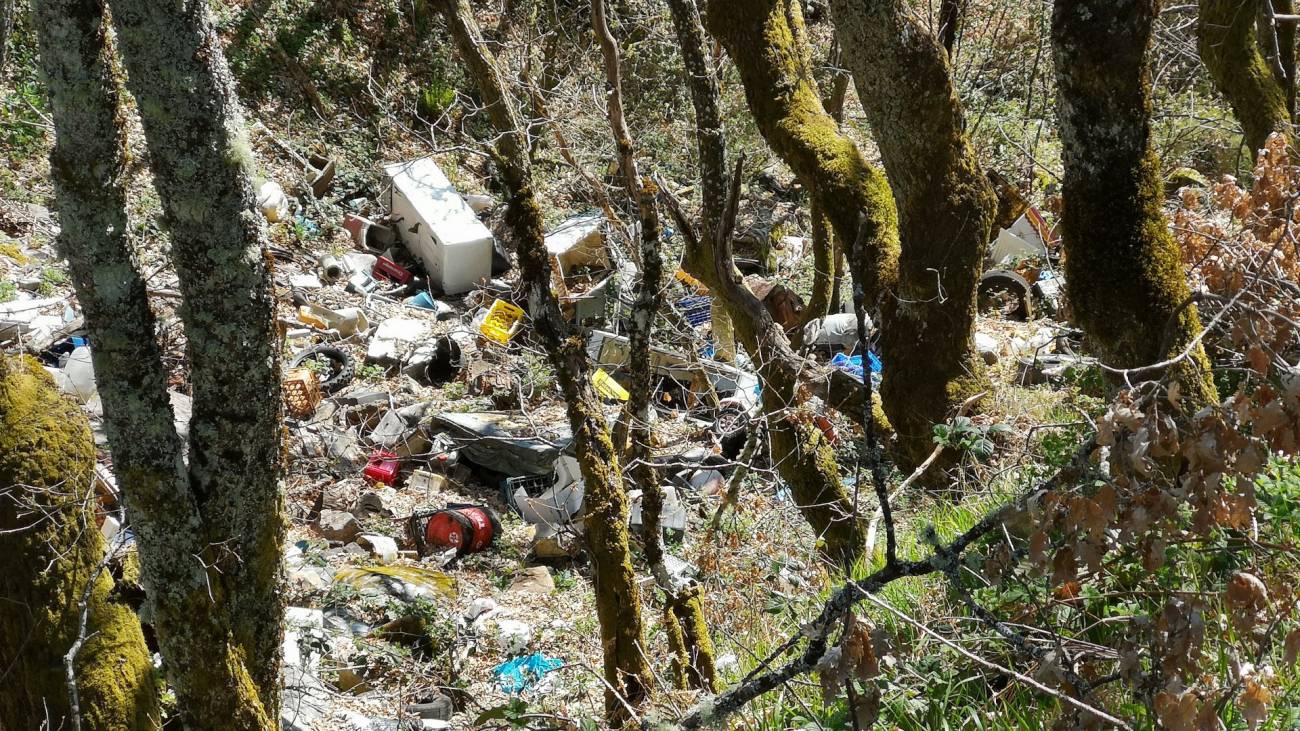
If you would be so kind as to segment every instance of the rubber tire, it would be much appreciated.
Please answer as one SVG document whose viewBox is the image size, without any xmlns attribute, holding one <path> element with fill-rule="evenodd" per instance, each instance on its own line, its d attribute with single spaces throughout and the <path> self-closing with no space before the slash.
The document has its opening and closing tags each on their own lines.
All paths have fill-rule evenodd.
<svg viewBox="0 0 1300 731">
<path fill-rule="evenodd" d="M 289 364 L 290 368 L 298 367 L 309 359 L 323 358 L 330 361 L 334 366 L 328 378 L 323 378 L 320 384 L 322 392 L 331 394 L 351 383 L 355 375 L 355 367 L 353 359 L 345 350 L 329 345 L 318 345 L 306 349 L 295 355 Z"/>
<path fill-rule="evenodd" d="M 1032 314 L 1031 286 L 1023 277 L 1014 272 L 1006 270 L 991 270 L 984 273 L 979 282 L 977 292 L 977 300 L 980 312 L 987 312 L 996 309 L 992 300 L 993 296 L 999 294 L 1010 294 L 1015 300 L 1015 306 L 1003 308 L 1000 313 L 1007 318 L 1022 321 L 1029 320 Z"/>
</svg>

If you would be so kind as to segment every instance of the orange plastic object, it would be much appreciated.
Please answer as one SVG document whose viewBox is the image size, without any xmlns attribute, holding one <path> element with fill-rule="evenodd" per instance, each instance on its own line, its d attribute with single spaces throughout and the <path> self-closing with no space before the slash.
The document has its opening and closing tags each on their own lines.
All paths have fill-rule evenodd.
<svg viewBox="0 0 1300 731">
<path fill-rule="evenodd" d="M 283 394 L 286 408 L 291 415 L 296 418 L 306 418 L 314 413 L 322 398 L 318 374 L 309 368 L 294 368 L 287 372 L 282 383 Z"/>
</svg>

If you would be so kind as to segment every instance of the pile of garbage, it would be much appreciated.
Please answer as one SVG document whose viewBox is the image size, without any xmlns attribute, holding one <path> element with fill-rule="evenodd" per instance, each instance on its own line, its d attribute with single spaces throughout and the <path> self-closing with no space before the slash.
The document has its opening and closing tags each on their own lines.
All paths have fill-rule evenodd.
<svg viewBox="0 0 1300 731">
<path fill-rule="evenodd" d="M 563 403 L 549 375 L 546 356 L 534 342 L 510 257 L 485 222 L 495 204 L 486 196 L 462 196 L 431 157 L 385 166 L 384 196 L 352 208 L 336 222 L 347 238 L 318 251 L 274 249 L 279 331 L 285 344 L 282 384 L 290 466 L 286 487 L 294 541 L 285 551 L 291 598 L 285 641 L 285 728 L 449 728 L 468 700 L 452 690 L 446 671 L 477 655 L 494 655 L 490 673 L 501 694 L 531 693 L 561 682 L 565 661 L 536 647 L 538 635 L 565 627 L 535 627 L 465 582 L 464 562 L 479 562 L 514 577 L 506 593 L 547 598 L 555 588 L 552 568 L 582 560 L 585 487 Z M 666 497 L 661 524 L 671 537 L 687 535 L 694 515 L 723 494 L 760 409 L 761 384 L 746 356 L 713 329 L 714 303 L 704 286 L 679 268 L 669 290 L 671 302 L 652 340 L 653 416 L 650 462 L 659 470 Z M 586 333 L 593 383 L 612 426 L 628 396 L 629 344 L 627 329 L 637 268 L 628 254 L 632 235 L 598 213 L 578 212 L 554 228 L 545 239 L 564 316 Z M 90 348 L 68 289 L 44 293 L 28 274 L 17 297 L 0 304 L 0 341 L 17 339 L 43 360 L 62 388 L 85 405 L 100 444 L 105 443 Z M 782 268 L 797 265 L 808 242 L 784 236 L 773 271 L 758 261 L 743 262 L 747 284 L 781 326 L 801 331 L 804 355 L 858 378 L 879 378 L 886 365 L 871 348 L 873 324 L 865 321 L 868 349 L 861 350 L 856 315 L 837 312 L 804 324 L 802 298 L 781 281 Z M 435 656 L 447 687 L 432 688 L 398 715 L 420 720 L 413 727 L 363 703 L 386 671 L 373 645 L 380 641 L 409 645 L 422 663 Z M 1069 333 L 1045 328 L 1026 339 L 997 343 L 981 332 L 976 345 L 990 363 L 1005 355 L 1029 360 L 1025 380 L 1051 378 L 1055 367 L 1072 357 Z M 258 187 L 260 206 L 268 221 L 308 232 L 320 225 L 307 208 L 297 210 L 277 183 L 265 180 Z M 989 264 L 1015 268 L 1039 230 L 1020 221 L 995 241 Z M 109 469 L 99 475 L 104 535 L 128 543 L 131 539 Z M 318 198 L 335 183 L 331 160 L 294 154 Z M 1046 266 L 1022 295 L 1045 303 L 1057 296 L 1052 269 Z M 171 392 L 177 427 L 186 436 L 190 400 L 181 386 Z M 641 530 L 641 491 L 630 490 L 630 527 Z M 695 567 L 669 554 L 670 571 L 683 580 Z M 527 545 L 523 560 L 502 545 Z M 340 709 L 339 693 L 360 703 Z"/>
</svg>

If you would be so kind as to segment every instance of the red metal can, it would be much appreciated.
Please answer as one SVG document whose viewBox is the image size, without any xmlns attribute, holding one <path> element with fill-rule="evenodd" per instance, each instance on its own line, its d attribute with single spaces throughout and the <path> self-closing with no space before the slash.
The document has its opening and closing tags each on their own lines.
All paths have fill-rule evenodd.
<svg viewBox="0 0 1300 731">
<path fill-rule="evenodd" d="M 369 479 L 389 485 L 393 484 L 396 480 L 400 465 L 398 455 L 391 452 L 376 449 L 370 456 L 367 464 L 363 471 L 363 475 Z"/>
</svg>

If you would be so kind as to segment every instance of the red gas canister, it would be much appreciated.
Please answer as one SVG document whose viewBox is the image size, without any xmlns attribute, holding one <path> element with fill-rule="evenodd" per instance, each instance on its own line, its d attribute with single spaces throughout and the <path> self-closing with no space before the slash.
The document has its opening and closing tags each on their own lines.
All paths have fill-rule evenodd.
<svg viewBox="0 0 1300 731">
<path fill-rule="evenodd" d="M 408 522 L 407 529 L 421 556 L 432 551 L 455 547 L 458 556 L 483 551 L 489 547 L 501 529 L 499 520 L 493 510 L 485 506 L 464 504 L 452 504 L 448 508 L 430 513 L 413 515 Z"/>
</svg>

